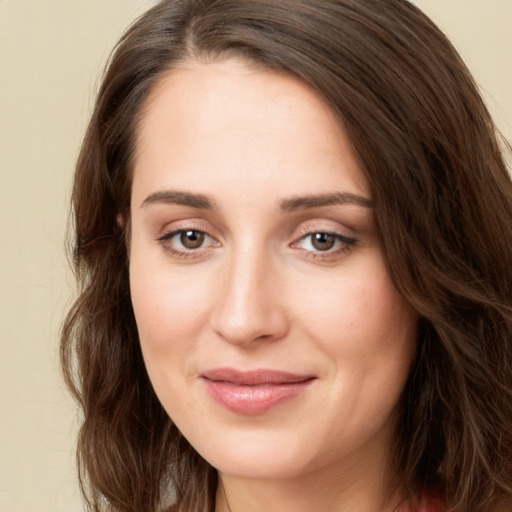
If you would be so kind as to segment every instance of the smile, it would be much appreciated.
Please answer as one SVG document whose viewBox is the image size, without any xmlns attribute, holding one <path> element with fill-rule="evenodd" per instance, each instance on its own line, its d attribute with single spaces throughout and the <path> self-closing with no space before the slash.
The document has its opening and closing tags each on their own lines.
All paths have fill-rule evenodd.
<svg viewBox="0 0 512 512">
<path fill-rule="evenodd" d="M 300 375 L 272 370 L 257 370 L 244 372 L 228 368 L 213 370 L 203 373 L 201 377 L 211 397 L 222 406 L 232 412 L 245 415 L 254 415 L 261 414 L 276 406 L 301 394 L 312 384 L 316 377 L 309 375 Z"/>
</svg>

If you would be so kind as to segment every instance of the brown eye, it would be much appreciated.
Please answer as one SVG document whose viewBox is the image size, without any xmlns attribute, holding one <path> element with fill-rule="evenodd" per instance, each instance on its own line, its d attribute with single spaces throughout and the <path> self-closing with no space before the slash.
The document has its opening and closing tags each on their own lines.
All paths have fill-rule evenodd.
<svg viewBox="0 0 512 512">
<path fill-rule="evenodd" d="M 333 248 L 336 242 L 336 236 L 332 234 L 328 233 L 315 233 L 311 235 L 311 243 L 314 248 L 319 251 L 325 251 L 329 250 Z"/>
<path fill-rule="evenodd" d="M 357 243 L 357 240 L 351 237 L 347 237 L 340 233 L 324 231 L 313 231 L 293 243 L 291 247 L 299 248 L 307 252 L 309 256 L 316 258 L 333 258 L 340 257 L 350 249 L 353 245 Z"/>
<path fill-rule="evenodd" d="M 187 249 L 196 249 L 202 246 L 204 242 L 205 238 L 205 234 L 203 232 L 195 230 L 185 230 L 180 233 L 180 241 L 183 246 Z"/>
</svg>

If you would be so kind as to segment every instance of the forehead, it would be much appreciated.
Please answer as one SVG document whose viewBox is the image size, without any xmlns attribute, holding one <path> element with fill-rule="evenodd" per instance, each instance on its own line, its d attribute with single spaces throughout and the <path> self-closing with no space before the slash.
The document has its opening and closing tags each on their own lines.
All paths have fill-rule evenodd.
<svg viewBox="0 0 512 512">
<path fill-rule="evenodd" d="M 295 77 L 258 68 L 236 58 L 223 61 L 204 63 L 190 61 L 166 74 L 156 85 L 146 103 L 138 129 L 134 179 L 134 185 L 153 181 L 153 186 L 164 186 L 166 181 L 172 179 L 175 185 L 188 188 L 192 179 L 196 187 L 216 180 L 219 186 L 241 179 L 245 180 L 248 195 L 263 178 L 308 187 L 307 181 L 315 182 L 329 174 L 333 179 L 329 181 L 329 187 L 336 186 L 336 180 L 344 175 L 344 183 L 339 184 L 345 191 L 369 195 L 368 186 L 360 170 L 353 151 L 340 123 L 322 98 L 306 84 Z M 297 190 L 297 193 L 310 193 L 312 190 Z"/>
</svg>

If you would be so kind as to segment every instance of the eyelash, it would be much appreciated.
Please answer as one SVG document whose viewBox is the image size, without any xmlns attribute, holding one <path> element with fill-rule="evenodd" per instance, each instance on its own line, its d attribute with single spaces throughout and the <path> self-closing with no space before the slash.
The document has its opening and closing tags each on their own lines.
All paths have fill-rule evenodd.
<svg viewBox="0 0 512 512">
<path fill-rule="evenodd" d="M 199 229 L 191 228 L 185 228 L 183 229 L 179 229 L 166 233 L 157 239 L 157 240 L 162 246 L 174 256 L 181 258 L 193 258 L 198 256 L 197 252 L 202 249 L 205 249 L 202 246 L 195 249 L 188 249 L 186 248 L 182 250 L 178 249 L 171 243 L 173 238 L 179 235 L 189 232 L 193 232 L 198 233 L 211 240 L 214 241 L 214 239 L 204 231 Z M 217 241 L 213 243 L 214 246 L 219 245 Z"/>
<path fill-rule="evenodd" d="M 333 259 L 350 251 L 353 246 L 359 242 L 354 238 L 345 236 L 337 232 L 326 230 L 319 230 L 317 231 L 308 231 L 303 234 L 294 242 L 289 246 L 293 248 L 306 253 L 307 257 L 318 259 Z M 200 251 L 206 248 L 202 246 L 195 248 L 176 249 L 175 243 L 169 243 L 175 237 L 179 235 L 181 236 L 188 232 L 194 232 L 199 234 L 212 241 L 210 243 L 213 247 L 220 245 L 208 233 L 199 229 L 187 228 L 170 231 L 161 236 L 157 240 L 164 248 L 174 256 L 186 259 L 200 257 Z M 334 243 L 339 245 L 335 248 L 330 248 L 324 251 L 320 250 L 315 250 L 300 248 L 299 244 L 316 235 L 326 235 L 335 238 Z"/>
<path fill-rule="evenodd" d="M 305 249 L 298 247 L 298 250 L 306 252 L 307 257 L 315 259 L 333 259 L 350 251 L 353 246 L 357 244 L 357 240 L 354 238 L 346 236 L 334 231 L 324 230 L 320 230 L 316 231 L 309 231 L 303 234 L 297 241 L 292 243 L 291 246 L 295 248 L 302 242 L 310 238 L 310 244 L 313 244 L 312 237 L 316 235 L 326 235 L 334 238 L 334 243 L 338 245 L 336 248 L 331 248 L 324 251 Z"/>
</svg>

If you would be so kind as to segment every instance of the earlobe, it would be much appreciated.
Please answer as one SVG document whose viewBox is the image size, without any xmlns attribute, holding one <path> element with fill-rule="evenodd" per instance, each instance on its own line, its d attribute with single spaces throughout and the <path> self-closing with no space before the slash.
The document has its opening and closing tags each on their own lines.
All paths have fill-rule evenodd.
<svg viewBox="0 0 512 512">
<path fill-rule="evenodd" d="M 126 224 L 125 219 L 123 215 L 119 213 L 119 214 L 116 215 L 116 222 L 118 227 L 123 231 L 126 226 Z"/>
</svg>

